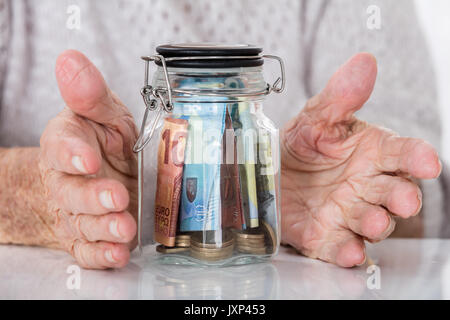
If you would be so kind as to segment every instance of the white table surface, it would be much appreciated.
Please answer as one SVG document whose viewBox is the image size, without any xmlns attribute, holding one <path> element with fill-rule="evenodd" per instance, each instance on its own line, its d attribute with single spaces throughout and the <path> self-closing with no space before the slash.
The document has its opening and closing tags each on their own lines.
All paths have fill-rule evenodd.
<svg viewBox="0 0 450 320">
<path fill-rule="evenodd" d="M 279 255 L 272 262 L 242 266 L 222 268 L 202 268 L 162 265 L 152 260 L 153 246 L 146 247 L 144 256 L 134 255 L 130 264 L 122 270 L 96 271 L 90 270 L 81 270 L 80 275 L 81 282 L 80 289 L 68 289 L 66 282 L 71 275 L 67 273 L 69 266 L 74 265 L 74 260 L 66 253 L 47 249 L 15 246 L 0 246 L 0 299 L 204 299 L 439 299 L 443 298 L 450 299 L 450 240 L 424 239 L 395 239 L 368 246 L 368 252 L 373 261 L 380 269 L 380 289 L 369 289 L 367 283 L 376 275 L 367 272 L 367 265 L 350 269 L 343 269 L 330 264 L 306 258 L 299 255 L 289 248 L 281 248 Z"/>
</svg>

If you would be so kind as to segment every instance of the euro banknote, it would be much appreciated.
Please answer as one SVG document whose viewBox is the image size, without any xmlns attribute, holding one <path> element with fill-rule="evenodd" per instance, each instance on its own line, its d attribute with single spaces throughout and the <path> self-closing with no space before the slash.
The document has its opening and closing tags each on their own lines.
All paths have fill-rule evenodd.
<svg viewBox="0 0 450 320">
<path fill-rule="evenodd" d="M 181 187 L 183 174 L 184 156 L 186 142 L 188 122 L 182 119 L 174 119 L 168 118 L 164 120 L 158 151 L 158 165 L 157 186 L 155 200 L 155 220 L 154 224 L 155 230 L 155 241 L 170 247 L 175 246 L 175 241 L 180 200 Z"/>
</svg>

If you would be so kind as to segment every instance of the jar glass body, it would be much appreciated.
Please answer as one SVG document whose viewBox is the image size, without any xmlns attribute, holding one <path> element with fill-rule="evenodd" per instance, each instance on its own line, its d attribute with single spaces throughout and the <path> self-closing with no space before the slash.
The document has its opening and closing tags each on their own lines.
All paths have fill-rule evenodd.
<svg viewBox="0 0 450 320">
<path fill-rule="evenodd" d="M 157 180 L 147 183 L 156 183 L 156 190 L 152 212 L 154 216 L 154 238 L 157 243 L 158 259 L 166 263 L 217 265 L 245 264 L 269 259 L 277 253 L 280 241 L 279 135 L 274 123 L 263 114 L 264 91 L 268 88 L 260 66 L 240 68 L 210 69 L 194 68 L 168 68 L 169 79 L 173 93 L 173 110 L 169 113 L 165 112 L 156 125 L 156 129 L 148 147 L 155 156 Z M 153 88 L 166 88 L 163 67 L 158 67 L 152 82 Z"/>
</svg>

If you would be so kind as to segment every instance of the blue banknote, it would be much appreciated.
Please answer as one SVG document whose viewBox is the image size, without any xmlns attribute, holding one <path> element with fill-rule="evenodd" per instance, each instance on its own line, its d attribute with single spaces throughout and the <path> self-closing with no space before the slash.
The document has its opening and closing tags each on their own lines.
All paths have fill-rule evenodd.
<svg viewBox="0 0 450 320">
<path fill-rule="evenodd" d="M 219 230 L 221 226 L 221 206 L 220 179 L 222 155 L 222 138 L 224 131 L 227 102 L 211 102 L 211 97 L 196 97 L 197 103 L 175 103 L 174 116 L 188 120 L 188 136 L 186 145 L 180 208 L 180 231 L 184 232 L 193 231 L 204 231 Z M 210 82 L 199 82 L 197 86 L 193 79 L 188 82 L 177 84 L 182 88 L 187 86 L 191 87 L 196 86 L 201 88 L 206 85 L 213 86 Z M 219 100 L 215 96 L 214 101 Z"/>
</svg>

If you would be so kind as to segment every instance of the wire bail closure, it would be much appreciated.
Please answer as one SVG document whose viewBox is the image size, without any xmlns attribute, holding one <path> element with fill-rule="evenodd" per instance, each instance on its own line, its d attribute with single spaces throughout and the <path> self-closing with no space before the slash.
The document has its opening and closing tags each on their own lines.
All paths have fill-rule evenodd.
<svg viewBox="0 0 450 320">
<path fill-rule="evenodd" d="M 282 93 L 285 88 L 285 68 L 283 60 L 279 56 L 271 55 L 239 56 L 206 56 L 184 57 L 165 57 L 161 55 L 141 56 L 145 62 L 145 78 L 141 93 L 146 107 L 138 138 L 132 150 L 138 154 L 138 191 L 139 195 L 138 200 L 138 245 L 139 253 L 142 254 L 142 222 L 144 177 L 143 176 L 143 150 L 152 138 L 158 123 L 161 117 L 164 112 L 171 113 L 174 108 L 173 101 L 174 97 L 181 95 L 186 96 L 220 96 L 229 95 L 235 97 L 243 97 L 268 95 L 273 92 L 278 93 Z M 280 76 L 275 80 L 273 84 L 268 83 L 264 90 L 243 93 L 238 90 L 230 90 L 225 93 L 204 90 L 200 91 L 176 89 L 172 89 L 169 78 L 169 74 L 167 66 L 167 62 L 185 60 L 214 60 L 218 59 L 222 60 L 233 59 L 257 59 L 259 58 L 276 60 L 279 64 L 280 68 Z M 149 76 L 150 62 L 160 62 L 163 70 L 166 88 L 155 88 L 149 84 Z M 156 115 L 147 134 L 146 129 L 148 117 L 151 111 L 157 111 Z"/>
</svg>

